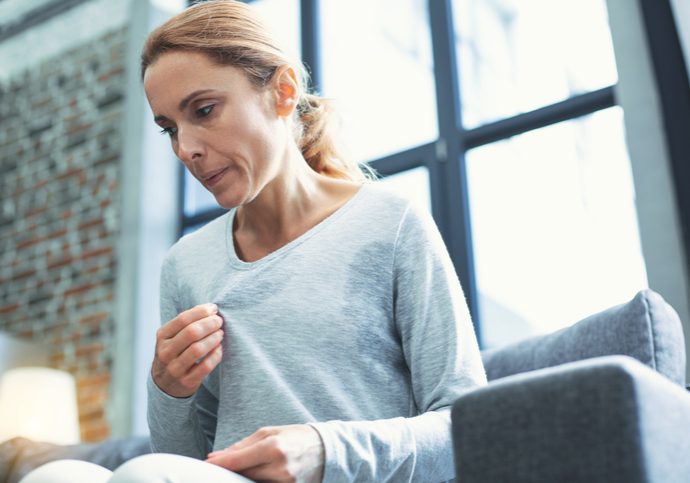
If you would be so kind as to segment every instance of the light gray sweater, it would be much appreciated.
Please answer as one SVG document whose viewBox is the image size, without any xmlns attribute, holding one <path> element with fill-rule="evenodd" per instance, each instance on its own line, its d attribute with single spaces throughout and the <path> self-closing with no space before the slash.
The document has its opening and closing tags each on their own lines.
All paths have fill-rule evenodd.
<svg viewBox="0 0 690 483">
<path fill-rule="evenodd" d="M 309 423 L 319 432 L 325 447 L 325 482 L 358 481 L 442 481 L 454 478 L 449 408 L 461 393 L 487 383 L 465 299 L 442 239 L 431 217 L 375 183 L 367 184 L 339 210 L 295 240 L 256 262 L 247 263 L 237 258 L 232 241 L 233 210 L 178 241 L 167 254 L 161 274 L 161 318 L 164 323 L 197 304 L 215 302 L 224 320 L 224 358 L 192 398 L 173 398 L 161 391 L 149 377 L 149 422 L 153 450 L 203 458 L 212 449 L 223 449 L 264 426 Z"/>
</svg>

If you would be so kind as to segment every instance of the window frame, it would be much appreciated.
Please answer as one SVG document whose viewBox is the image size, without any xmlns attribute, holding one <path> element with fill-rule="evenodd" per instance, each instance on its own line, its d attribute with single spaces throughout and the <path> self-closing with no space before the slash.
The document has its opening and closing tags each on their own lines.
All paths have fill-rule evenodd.
<svg viewBox="0 0 690 483">
<path fill-rule="evenodd" d="M 465 154 L 471 149 L 565 121 L 570 120 L 618 105 L 615 95 L 616 84 L 582 94 L 523 113 L 504 118 L 465 130 L 462 121 L 462 100 L 459 85 L 452 8 L 452 0 L 427 0 L 433 54 L 438 126 L 438 140 L 368 161 L 370 165 L 384 177 L 422 166 L 428 168 L 433 217 L 445 242 L 463 288 L 480 346 L 482 346 L 482 323 L 474 262 Z M 654 62 L 654 69 L 661 96 L 667 137 L 671 153 L 686 259 L 690 261 L 690 187 L 681 180 L 690 178 L 690 142 L 690 137 L 683 134 L 690 131 L 690 98 L 687 75 L 669 0 L 639 0 Z M 300 0 L 302 62 L 309 68 L 314 91 L 319 92 L 322 82 L 322 64 L 320 60 L 319 0 Z M 180 235 L 188 228 L 207 222 L 227 212 L 221 208 L 215 208 L 190 216 L 184 214 L 184 187 L 185 177 L 183 173 L 181 179 L 180 222 Z"/>
</svg>

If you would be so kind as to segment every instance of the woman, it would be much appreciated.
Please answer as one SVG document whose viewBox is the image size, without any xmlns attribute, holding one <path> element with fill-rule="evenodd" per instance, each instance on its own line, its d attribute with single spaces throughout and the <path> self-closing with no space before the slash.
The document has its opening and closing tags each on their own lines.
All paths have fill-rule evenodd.
<svg viewBox="0 0 690 483">
<path fill-rule="evenodd" d="M 165 260 L 161 278 L 161 319 L 149 385 L 149 421 L 153 452 L 187 456 L 151 455 L 124 467 L 131 474 L 145 475 L 153 466 L 158 473 L 199 475 L 212 470 L 215 478 L 290 481 L 440 481 L 454 478 L 449 408 L 459 394 L 486 382 L 466 302 L 441 238 L 429 215 L 416 211 L 409 202 L 369 182 L 359 166 L 340 157 L 332 139 L 328 104 L 305 91 L 304 69 L 279 49 L 247 5 L 234 1 L 211 1 L 192 6 L 150 34 L 141 57 L 144 87 L 157 124 L 170 139 L 174 153 L 229 212 L 173 245 Z"/>
</svg>

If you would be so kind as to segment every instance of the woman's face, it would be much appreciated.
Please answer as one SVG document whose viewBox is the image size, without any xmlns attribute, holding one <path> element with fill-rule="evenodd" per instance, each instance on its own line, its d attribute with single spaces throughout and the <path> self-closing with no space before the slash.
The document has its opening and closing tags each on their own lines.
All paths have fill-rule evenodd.
<svg viewBox="0 0 690 483">
<path fill-rule="evenodd" d="M 287 146 L 289 128 L 284 117 L 276 110 L 276 94 L 273 89 L 257 90 L 240 69 L 214 64 L 206 54 L 174 51 L 162 55 L 145 71 L 144 88 L 156 122 L 170 138 L 173 150 L 194 177 L 198 179 L 215 197 L 218 203 L 226 209 L 247 203 L 254 199 L 268 183 L 278 175 Z"/>
</svg>

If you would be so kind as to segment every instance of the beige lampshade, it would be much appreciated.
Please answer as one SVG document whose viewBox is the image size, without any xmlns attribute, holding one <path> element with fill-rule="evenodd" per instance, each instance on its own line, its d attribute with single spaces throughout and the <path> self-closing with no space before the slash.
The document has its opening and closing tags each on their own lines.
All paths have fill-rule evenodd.
<svg viewBox="0 0 690 483">
<path fill-rule="evenodd" d="M 79 442 L 80 438 L 75 382 L 73 376 L 66 372 L 42 367 L 24 367 L 7 370 L 0 378 L 0 442 L 16 436 L 22 436 L 33 440 L 61 444 L 74 444 Z"/>
</svg>

